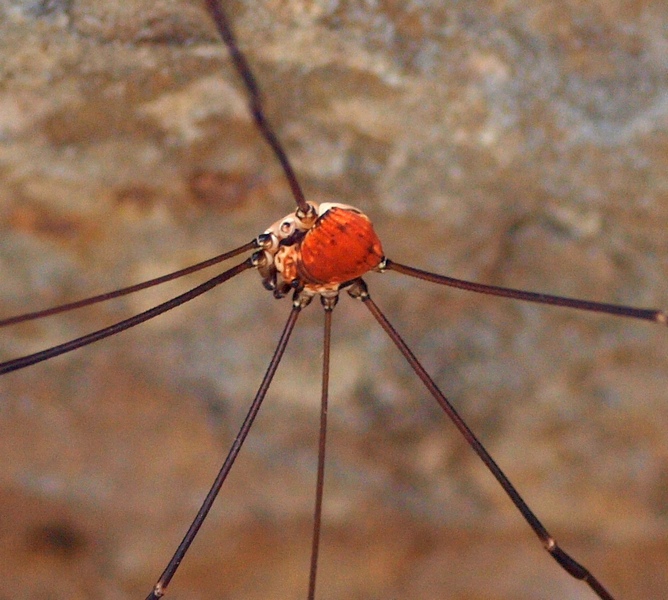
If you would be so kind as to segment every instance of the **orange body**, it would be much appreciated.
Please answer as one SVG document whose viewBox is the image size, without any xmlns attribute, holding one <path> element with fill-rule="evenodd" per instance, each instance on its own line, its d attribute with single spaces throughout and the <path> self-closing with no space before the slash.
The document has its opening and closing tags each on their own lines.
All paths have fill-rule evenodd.
<svg viewBox="0 0 668 600">
<path fill-rule="evenodd" d="M 370 221 L 367 217 L 355 209 L 332 207 L 323 214 L 307 232 L 298 249 L 295 264 L 299 278 L 309 287 L 328 286 L 349 281 L 357 278 L 379 265 L 383 257 L 382 247 Z"/>
</svg>

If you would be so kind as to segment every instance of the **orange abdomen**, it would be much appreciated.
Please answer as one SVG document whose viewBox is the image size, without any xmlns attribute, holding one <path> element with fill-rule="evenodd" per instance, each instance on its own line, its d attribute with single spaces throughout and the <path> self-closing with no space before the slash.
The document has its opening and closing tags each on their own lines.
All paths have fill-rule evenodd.
<svg viewBox="0 0 668 600">
<path fill-rule="evenodd" d="M 341 283 L 358 278 L 378 265 L 383 257 L 382 246 L 369 219 L 358 211 L 334 206 L 321 216 L 307 233 L 301 243 L 297 269 L 302 280 L 306 283 L 322 284 Z"/>
</svg>

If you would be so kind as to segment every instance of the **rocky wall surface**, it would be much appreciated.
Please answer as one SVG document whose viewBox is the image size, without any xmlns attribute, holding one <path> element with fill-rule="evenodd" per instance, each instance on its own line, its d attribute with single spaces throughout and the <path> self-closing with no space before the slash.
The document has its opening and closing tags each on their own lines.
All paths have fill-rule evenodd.
<svg viewBox="0 0 668 600">
<path fill-rule="evenodd" d="M 266 99 L 266 107 L 310 200 L 352 203 L 372 217 L 388 257 L 423 269 L 496 285 L 646 307 L 668 308 L 668 5 L 659 1 L 431 1 L 241 0 L 225 3 Z M 201 3 L 189 1 L 0 0 L 0 315 L 5 316 L 67 302 L 164 274 L 247 242 L 294 206 L 280 169 L 248 116 L 243 89 Z M 253 398 L 289 311 L 289 301 L 274 301 L 251 272 L 133 331 L 0 379 L 0 599 L 145 598 L 198 508 Z M 661 598 L 668 592 L 668 330 L 655 325 L 465 294 L 385 273 L 366 276 L 372 295 L 553 534 L 623 600 Z M 319 598 L 589 599 L 593 593 L 561 572 L 360 304 L 343 295 L 334 315 L 329 451 Z M 264 406 L 218 503 L 169 590 L 169 598 L 305 598 L 316 458 L 323 315 L 317 301 L 303 314 Z M 1 331 L 0 356 L 5 359 L 40 350 L 138 313 L 201 282 L 197 277 L 106 304 Z"/>
</svg>

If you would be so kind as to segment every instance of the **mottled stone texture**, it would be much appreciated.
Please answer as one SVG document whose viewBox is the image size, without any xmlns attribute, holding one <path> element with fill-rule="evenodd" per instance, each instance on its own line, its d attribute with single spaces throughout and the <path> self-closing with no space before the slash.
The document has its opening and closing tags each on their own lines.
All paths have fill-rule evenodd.
<svg viewBox="0 0 668 600">
<path fill-rule="evenodd" d="M 391 259 L 481 282 L 636 305 L 668 308 L 668 4 L 663 1 L 241 0 L 225 2 L 266 95 L 267 108 L 310 199 L 358 204 L 373 218 Z M 0 5 L 0 264 L 2 316 L 48 306 L 157 276 L 245 242 L 291 209 L 292 202 L 279 168 L 247 116 L 243 90 L 201 5 L 194 0 L 1 0 Z M 290 307 L 271 299 L 251 272 L 151 324 L 0 380 L 0 599 L 143 599 L 185 530 L 244 416 Z M 366 278 L 376 299 L 550 529 L 623 600 L 666 597 L 668 589 L 668 333 L 665 328 L 449 291 L 388 274 Z M 361 306 L 345 296 L 334 314 L 332 408 L 319 598 L 402 599 L 592 599 L 590 591 L 560 572 Z M 317 302 L 301 318 L 290 349 L 225 491 L 170 589 L 170 598 L 305 598 L 314 477 L 322 316 Z M 103 306 L 2 331 L 0 352 L 3 359 L 35 351 L 118 320 L 195 285 L 197 278 Z"/>
</svg>

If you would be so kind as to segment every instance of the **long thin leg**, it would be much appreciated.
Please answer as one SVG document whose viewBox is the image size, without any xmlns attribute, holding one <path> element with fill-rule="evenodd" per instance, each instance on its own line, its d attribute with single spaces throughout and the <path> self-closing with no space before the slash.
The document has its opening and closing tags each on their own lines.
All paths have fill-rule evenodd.
<svg viewBox="0 0 668 600">
<path fill-rule="evenodd" d="M 201 295 L 246 270 L 255 266 L 252 257 L 242 263 L 174 298 L 139 314 L 102 329 L 36 353 L 10 360 L 0 364 L 0 375 L 26 367 L 63 354 L 116 334 L 153 318 L 194 298 Z"/>
<path fill-rule="evenodd" d="M 43 310 L 27 313 L 4 319 L 0 319 L 0 327 L 3 327 L 66 312 L 133 293 L 185 276 L 227 260 L 245 252 L 260 247 L 258 238 L 235 249 L 169 274 L 158 277 L 141 283 L 65 304 Z"/>
<path fill-rule="evenodd" d="M 370 297 L 363 281 L 359 280 L 351 288 L 349 292 L 352 296 L 361 299 L 377 321 L 386 332 L 429 391 L 475 452 L 485 464 L 538 537 L 545 548 L 564 570 L 577 579 L 585 581 L 601 600 L 614 600 L 612 596 L 594 576 L 560 547 L 522 498 L 519 493 L 474 434 L 440 390 L 408 347 L 404 341 Z"/>
<path fill-rule="evenodd" d="M 321 527 L 322 507 L 324 485 L 324 479 L 328 401 L 331 335 L 333 305 L 327 304 L 326 299 L 322 299 L 325 310 L 322 381 L 318 461 L 312 544 L 311 559 L 309 581 L 308 600 L 314 600 L 315 594 Z"/>
<path fill-rule="evenodd" d="M 484 294 L 511 298 L 530 302 L 554 305 L 645 320 L 668 325 L 668 314 L 664 311 L 653 309 L 641 309 L 619 305 L 594 302 L 519 290 L 470 282 L 436 274 L 394 262 L 386 258 L 381 270 L 390 270 L 423 280 L 438 284 Z"/>
<path fill-rule="evenodd" d="M 246 438 L 255 419 L 282 357 L 302 307 L 301 305 L 293 304 L 293 308 L 289 316 L 271 360 L 254 400 L 224 462 L 196 516 L 174 554 L 146 600 L 156 600 L 164 595 L 171 580 L 202 525 L 214 502 Z"/>
<path fill-rule="evenodd" d="M 260 89 L 246 59 L 240 50 L 226 16 L 218 0 L 206 0 L 207 7 L 223 40 L 227 46 L 237 71 L 240 75 L 248 92 L 249 100 L 249 108 L 258 128 L 279 161 L 290 186 L 293 196 L 300 211 L 305 215 L 310 212 L 310 208 L 305 199 L 303 192 L 287 156 L 265 114 Z"/>
</svg>

